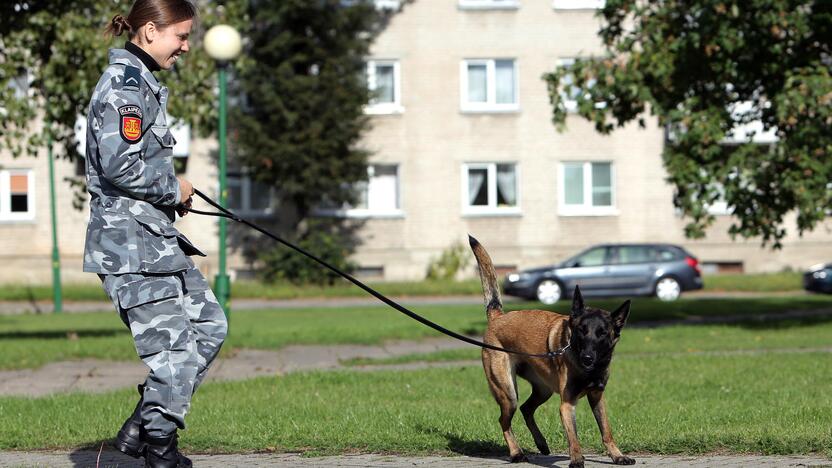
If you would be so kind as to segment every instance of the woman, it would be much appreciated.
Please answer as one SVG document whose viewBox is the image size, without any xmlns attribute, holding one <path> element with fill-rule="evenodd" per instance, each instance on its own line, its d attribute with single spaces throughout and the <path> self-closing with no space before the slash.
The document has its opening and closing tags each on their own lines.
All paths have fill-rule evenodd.
<svg viewBox="0 0 832 468">
<path fill-rule="evenodd" d="M 188 39 L 197 10 L 188 0 L 136 0 L 127 18 L 115 16 L 106 31 L 114 36 L 129 35 L 124 49 L 110 49 L 109 64 L 92 94 L 87 121 L 86 173 L 91 206 L 84 256 L 84 271 L 98 273 L 106 291 L 125 324 L 130 328 L 138 355 L 150 369 L 144 384 L 139 385 L 140 401 L 119 432 L 114 446 L 133 457 L 145 456 L 146 466 L 159 467 L 191 466 L 191 461 L 178 452 L 176 430 L 183 429 L 192 396 L 220 349 L 227 331 L 227 320 L 210 287 L 189 256 L 205 255 L 172 226 L 177 212 L 184 217 L 194 191 L 190 182 L 175 175 L 172 163 L 173 138 L 166 119 L 167 89 L 159 84 L 153 72 L 170 69 L 189 48 Z"/>
</svg>

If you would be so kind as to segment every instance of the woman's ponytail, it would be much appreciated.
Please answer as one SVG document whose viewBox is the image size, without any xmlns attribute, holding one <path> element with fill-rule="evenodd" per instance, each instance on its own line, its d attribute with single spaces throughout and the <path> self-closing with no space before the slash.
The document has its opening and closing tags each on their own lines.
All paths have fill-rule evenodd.
<svg viewBox="0 0 832 468">
<path fill-rule="evenodd" d="M 123 32 L 127 32 L 128 36 L 132 36 L 132 29 L 130 25 L 125 17 L 121 15 L 115 15 L 110 23 L 104 32 L 112 37 L 120 36 Z"/>
</svg>

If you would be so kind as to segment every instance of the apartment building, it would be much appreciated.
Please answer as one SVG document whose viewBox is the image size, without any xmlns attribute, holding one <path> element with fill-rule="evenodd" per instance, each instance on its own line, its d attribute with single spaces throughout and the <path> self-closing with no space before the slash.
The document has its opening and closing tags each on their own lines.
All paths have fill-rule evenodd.
<svg viewBox="0 0 832 468">
<path fill-rule="evenodd" d="M 365 109 L 372 117 L 372 128 L 363 142 L 373 153 L 359 205 L 321 212 L 321 216 L 343 216 L 363 220 L 362 242 L 354 256 L 363 277 L 388 280 L 423 279 L 429 262 L 454 243 L 465 242 L 471 233 L 487 247 L 500 271 L 546 265 L 600 242 L 665 242 L 681 244 L 699 258 L 707 272 L 726 271 L 767 272 L 802 268 L 832 258 L 832 224 L 827 223 L 800 238 L 792 219 L 781 251 L 762 249 L 758 240 L 731 240 L 726 231 L 732 219 L 724 206 L 712 206 L 719 218 L 704 240 L 686 240 L 682 231 L 686 222 L 672 205 L 673 193 L 660 159 L 666 135 L 652 118 L 644 129 L 632 124 L 606 136 L 597 134 L 591 124 L 574 115 L 568 119 L 568 130 L 560 134 L 555 128 L 543 74 L 578 57 L 602 54 L 595 14 L 604 0 L 417 0 L 406 5 L 377 40 L 367 61 L 367 80 L 377 97 Z M 48 282 L 51 250 L 46 157 L 13 159 L 0 154 L 0 254 L 2 282 Z M 86 213 L 70 209 L 71 195 L 67 185 L 59 182 L 60 243 L 65 278 L 79 281 L 94 275 L 80 274 Z M 275 208 L 271 191 L 252 182 L 241 173 L 230 174 L 230 206 L 251 218 L 267 215 Z M 216 193 L 217 170 L 211 157 L 215 141 L 195 139 L 183 153 L 188 157 L 187 176 L 208 193 Z M 210 255 L 197 261 L 206 274 L 216 273 L 216 219 L 188 216 L 176 225 Z M 230 261 L 232 273 L 241 274 L 257 267 L 232 254 Z M 57 180 L 74 175 L 74 167 L 59 163 Z M 378 1 L 380 7 L 396 7 L 397 0 Z"/>
</svg>

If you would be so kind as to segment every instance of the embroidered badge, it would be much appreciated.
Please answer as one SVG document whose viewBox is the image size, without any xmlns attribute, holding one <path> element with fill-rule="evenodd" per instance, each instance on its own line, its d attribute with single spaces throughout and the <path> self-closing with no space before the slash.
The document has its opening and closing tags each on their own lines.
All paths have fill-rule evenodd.
<svg viewBox="0 0 832 468">
<path fill-rule="evenodd" d="M 126 142 L 133 143 L 140 140 L 142 135 L 142 111 L 140 107 L 135 105 L 127 105 L 117 108 L 121 119 L 119 128 L 121 136 Z"/>
</svg>

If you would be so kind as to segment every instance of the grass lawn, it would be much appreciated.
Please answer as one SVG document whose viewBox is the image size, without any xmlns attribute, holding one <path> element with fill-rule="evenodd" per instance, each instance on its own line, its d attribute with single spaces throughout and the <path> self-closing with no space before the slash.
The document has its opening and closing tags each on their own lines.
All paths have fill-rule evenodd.
<svg viewBox="0 0 832 468">
<path fill-rule="evenodd" d="M 822 351 L 832 346 L 832 318 L 816 318 L 763 323 L 626 329 L 618 349 L 607 394 L 611 421 L 619 445 L 625 452 L 678 453 L 832 454 L 832 354 Z M 181 443 L 188 452 L 299 451 L 314 455 L 359 452 L 426 454 L 506 455 L 507 451 L 497 421 L 498 411 L 478 366 L 409 371 L 356 372 L 352 371 L 298 373 L 236 382 L 208 382 L 196 396 Z M 72 394 L 33 399 L 0 397 L 0 449 L 63 449 L 99 446 L 101 441 L 110 438 L 134 405 L 133 388 L 97 395 Z M 372 343 L 392 338 L 435 337 L 436 333 L 384 307 L 313 310 L 240 312 L 233 315 L 230 347 L 274 348 L 290 343 Z M 136 360 L 130 338 L 114 313 L 0 317 L 0 365 L 6 368 L 83 356 Z M 634 324 L 662 313 L 755 313 L 784 307 L 779 298 L 751 303 L 738 299 L 681 302 L 669 305 L 653 301 L 636 301 L 631 319 Z M 485 324 L 482 309 L 476 306 L 419 308 L 422 313 L 456 330 L 479 332 Z M 563 454 L 566 449 L 555 398 L 538 411 L 538 420 L 554 453 Z M 584 399 L 579 405 L 578 422 L 582 445 L 587 452 L 604 452 L 595 423 Z M 515 416 L 515 432 L 526 451 L 534 454 L 534 446 L 519 414 Z M 802 297 L 790 306 L 828 307 L 830 303 Z M 477 349 L 461 350 L 462 359 L 477 358 Z M 520 382 L 521 399 L 529 394 L 529 385 Z"/>
<path fill-rule="evenodd" d="M 341 309 L 326 308 L 322 309 L 240 311 L 232 312 L 230 334 L 224 354 L 236 348 L 276 349 L 292 344 L 375 344 L 392 339 L 415 339 L 441 335 L 387 307 L 346 307 Z M 35 368 L 54 361 L 88 358 L 116 360 L 135 360 L 135 351 L 127 330 L 114 312 L 92 313 L 0 316 L 0 369 Z M 756 299 L 683 299 L 670 304 L 651 299 L 635 299 L 629 323 L 692 316 L 748 315 L 752 316 L 762 313 L 775 313 L 788 309 L 811 310 L 832 308 L 832 296 L 800 296 Z M 475 305 L 455 305 L 451 306 L 414 306 L 415 311 L 455 331 L 476 335 L 484 331 L 486 323 L 482 307 Z M 705 336 L 692 348 L 707 349 L 708 343 L 726 341 L 722 338 Z M 612 310 L 620 301 L 590 300 L 588 304 Z M 508 304 L 507 309 L 520 308 L 527 304 Z M 554 305 L 553 310 L 565 311 L 567 305 Z M 651 346 L 659 346 L 664 338 L 656 338 Z M 628 329 L 628 334 L 642 332 Z"/>
<path fill-rule="evenodd" d="M 446 453 L 505 455 L 507 451 L 497 420 L 499 410 L 488 391 L 480 367 L 466 367 L 400 372 L 313 372 L 235 382 L 206 384 L 195 398 L 187 430 L 180 441 L 187 452 L 299 451 L 314 454 L 331 454 L 349 452 L 377 452 L 411 454 Z M 613 431 L 624 452 L 679 453 L 728 452 L 776 454 L 820 453 L 832 457 L 832 362 L 828 353 L 772 354 L 745 356 L 621 356 L 614 361 L 607 397 Z M 35 399 L 0 398 L 0 449 L 57 449 L 84 446 L 97 448 L 101 441 L 110 438 L 134 405 L 133 389 L 99 395 L 74 394 Z M 538 411 L 538 421 L 554 453 L 566 452 L 555 397 Z M 578 416 L 579 435 L 585 451 L 603 453 L 597 429 L 584 399 L 580 402 Z M 515 418 L 515 432 L 526 451 L 535 452 L 531 439 L 519 413 Z M 529 386 L 522 382 L 519 390 L 523 400 L 529 393 Z"/>
<path fill-rule="evenodd" d="M 310 286 L 296 286 L 284 283 L 269 285 L 254 281 L 235 281 L 232 285 L 232 298 L 288 299 L 312 298 L 365 297 L 365 292 L 344 280 L 339 280 L 335 285 L 326 287 Z M 799 291 L 802 289 L 801 274 L 797 272 L 756 274 L 729 274 L 704 276 L 705 291 L 742 291 L 765 292 Z M 387 295 L 402 297 L 406 296 L 481 295 L 481 286 L 478 278 L 457 282 L 435 281 L 390 282 L 370 283 L 372 287 Z M 53 297 L 51 285 L 19 285 L 7 284 L 0 287 L 0 301 L 25 301 L 36 300 L 51 301 Z M 65 301 L 108 301 L 100 285 L 94 284 L 65 284 L 62 288 Z"/>
</svg>

